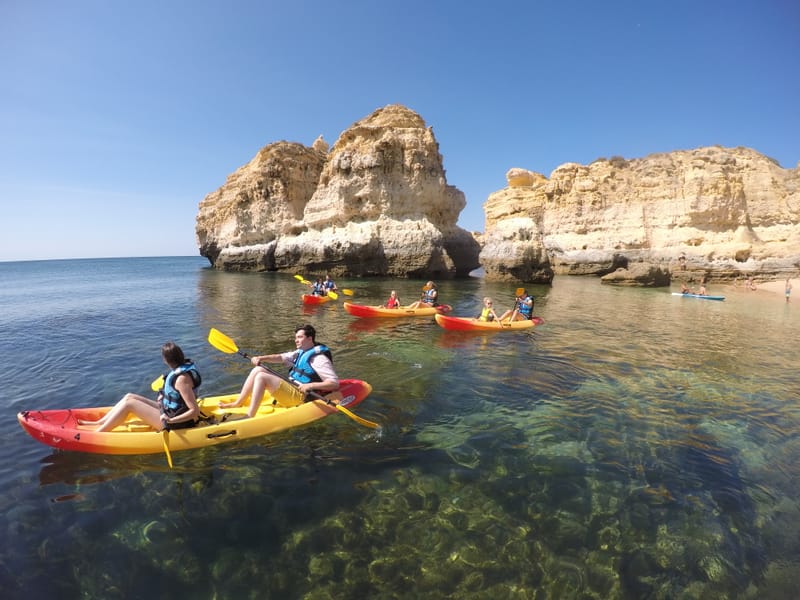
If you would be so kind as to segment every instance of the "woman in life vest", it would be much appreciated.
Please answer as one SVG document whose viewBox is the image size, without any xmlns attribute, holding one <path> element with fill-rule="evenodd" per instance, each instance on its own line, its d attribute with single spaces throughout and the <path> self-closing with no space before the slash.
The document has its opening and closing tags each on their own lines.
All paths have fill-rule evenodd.
<svg viewBox="0 0 800 600">
<path fill-rule="evenodd" d="M 438 290 L 436 284 L 432 281 L 428 281 L 426 285 L 422 287 L 423 291 L 420 300 L 410 305 L 409 308 L 430 307 L 434 307 L 439 305 L 438 296 Z"/>
<path fill-rule="evenodd" d="M 296 406 L 304 402 L 308 392 L 325 395 L 339 390 L 339 379 L 333 368 L 331 350 L 322 344 L 317 344 L 315 339 L 316 333 L 312 325 L 306 324 L 295 329 L 295 350 L 281 353 L 257 356 L 251 358 L 254 367 L 250 372 L 236 400 L 229 403 L 220 403 L 220 408 L 233 408 L 249 402 L 248 418 L 255 416 L 263 399 L 265 391 L 268 391 L 279 405 L 286 407 Z M 266 367 L 261 363 L 282 363 L 290 368 L 288 381 Z"/>
<path fill-rule="evenodd" d="M 513 309 L 509 309 L 501 316 L 500 321 L 504 320 L 508 318 L 512 321 L 519 320 L 533 319 L 534 298 L 523 288 L 518 288 L 516 291 L 516 300 Z"/>
<path fill-rule="evenodd" d="M 395 290 L 392 290 L 388 299 L 383 305 L 386 309 L 387 308 L 395 309 L 400 307 L 400 303 L 399 299 Z"/>
<path fill-rule="evenodd" d="M 478 318 L 478 320 L 483 321 L 488 321 L 499 320 L 496 313 L 493 309 L 493 301 L 491 297 L 485 297 L 483 300 L 483 307 L 481 313 Z"/>
<path fill-rule="evenodd" d="M 311 284 L 311 291 L 312 295 L 323 296 L 327 294 L 323 283 L 321 279 L 317 278 L 313 284 Z"/>
<path fill-rule="evenodd" d="M 134 393 L 127 393 L 104 417 L 97 421 L 79 421 L 80 425 L 97 426 L 97 431 L 110 431 L 125 421 L 128 415 L 132 413 L 156 430 L 194 427 L 197 423 L 201 412 L 197 400 L 197 390 L 201 382 L 201 377 L 193 362 L 185 357 L 180 347 L 173 342 L 167 342 L 161 347 L 162 357 L 171 370 L 165 375 L 163 388 L 155 401 Z"/>
</svg>

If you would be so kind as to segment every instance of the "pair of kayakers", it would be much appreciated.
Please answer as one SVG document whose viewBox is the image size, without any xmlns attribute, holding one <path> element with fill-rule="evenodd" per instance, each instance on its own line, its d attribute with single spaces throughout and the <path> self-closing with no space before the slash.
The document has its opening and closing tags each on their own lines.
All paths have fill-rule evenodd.
<svg viewBox="0 0 800 600">
<path fill-rule="evenodd" d="M 415 309 L 421 307 L 434 307 L 439 306 L 438 297 L 438 289 L 436 285 L 433 281 L 428 281 L 422 289 L 423 291 L 419 300 L 409 305 L 408 309 Z M 392 290 L 388 299 L 382 306 L 390 309 L 400 308 L 400 302 L 396 290 Z"/>
<path fill-rule="evenodd" d="M 482 321 L 493 321 L 491 320 L 503 321 L 507 319 L 511 321 L 533 319 L 534 298 L 523 288 L 516 289 L 516 300 L 513 308 L 506 311 L 499 318 L 493 308 L 493 301 L 491 297 L 485 297 L 483 300 L 483 307 L 480 314 L 477 318 Z"/>
<path fill-rule="evenodd" d="M 336 292 L 338 289 L 334 281 L 326 274 L 323 279 L 317 278 L 314 283 L 310 284 L 312 295 L 325 296 L 330 292 Z"/>
<path fill-rule="evenodd" d="M 681 293 L 684 294 L 703 295 L 707 295 L 707 290 L 704 283 L 702 283 L 696 292 L 691 288 L 686 285 L 684 281 L 681 284 Z"/>
<path fill-rule="evenodd" d="M 329 395 L 339 389 L 339 379 L 333 368 L 331 352 L 325 345 L 316 343 L 316 331 L 312 325 L 306 324 L 295 329 L 295 350 L 282 353 L 251 357 L 254 365 L 235 401 L 218 405 L 222 408 L 237 407 L 250 398 L 248 417 L 255 416 L 267 390 L 280 406 L 295 406 L 304 402 L 307 396 Z M 157 431 L 193 427 L 200 421 L 201 413 L 197 400 L 197 392 L 201 379 L 194 363 L 185 357 L 182 349 L 171 341 L 162 345 L 162 357 L 171 370 L 164 378 L 164 385 L 156 401 L 137 394 L 128 393 L 99 421 L 78 421 L 82 426 L 97 426 L 97 431 L 110 431 L 124 422 L 129 414 L 133 413 Z M 288 381 L 261 363 L 282 363 L 290 367 Z"/>
</svg>

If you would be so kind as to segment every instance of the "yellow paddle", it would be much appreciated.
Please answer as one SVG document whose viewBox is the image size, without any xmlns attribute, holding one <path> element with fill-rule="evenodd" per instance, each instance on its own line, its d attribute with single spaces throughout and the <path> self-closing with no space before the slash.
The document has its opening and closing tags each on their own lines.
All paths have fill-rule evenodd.
<svg viewBox="0 0 800 600">
<path fill-rule="evenodd" d="M 166 455 L 167 461 L 171 470 L 173 468 L 173 464 L 169 447 L 168 437 L 169 435 L 169 430 L 163 428 L 162 433 L 162 440 L 164 451 Z"/>
<path fill-rule="evenodd" d="M 296 279 L 300 282 L 306 285 L 310 285 L 313 283 L 303 278 L 301 275 L 297 274 L 293 276 Z"/>
<path fill-rule="evenodd" d="M 169 467 L 173 469 L 173 464 L 170 451 L 168 438 L 169 434 L 169 430 L 163 428 L 162 433 L 162 443 Z M 157 392 L 164 388 L 164 376 L 161 375 L 151 383 L 151 389 Z"/>
<path fill-rule="evenodd" d="M 159 377 L 152 382 L 151 385 L 151 389 L 156 392 L 159 392 L 163 387 L 165 382 L 164 377 L 163 375 L 159 375 Z"/>
<path fill-rule="evenodd" d="M 328 292 L 327 290 L 327 294 L 331 299 L 335 300 L 338 299 L 338 295 L 337 293 L 332 291 L 333 290 L 329 290 Z"/>
<path fill-rule="evenodd" d="M 208 340 L 210 344 L 222 352 L 230 354 L 236 353 L 249 360 L 250 356 L 240 351 L 234 341 L 223 333 L 215 328 L 211 328 L 209 332 Z M 308 392 L 308 394 L 318 399 L 322 400 L 350 418 L 364 426 L 377 429 L 379 425 L 375 423 L 358 416 L 343 406 L 333 403 L 320 394 L 313 392 Z M 261 366 L 285 381 L 292 383 L 285 377 L 261 363 Z"/>
</svg>

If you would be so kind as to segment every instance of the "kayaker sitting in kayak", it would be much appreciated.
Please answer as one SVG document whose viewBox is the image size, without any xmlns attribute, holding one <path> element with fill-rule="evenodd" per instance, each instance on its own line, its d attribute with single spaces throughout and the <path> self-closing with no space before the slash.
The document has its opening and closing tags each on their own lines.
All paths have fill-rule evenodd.
<svg viewBox="0 0 800 600">
<path fill-rule="evenodd" d="M 325 292 L 331 291 L 335 292 L 339 290 L 338 289 L 334 281 L 326 274 L 323 281 L 323 288 Z"/>
<path fill-rule="evenodd" d="M 164 378 L 164 386 L 156 400 L 132 393 L 126 394 L 104 417 L 97 421 L 78 420 L 78 425 L 89 426 L 98 426 L 96 431 L 110 431 L 125 421 L 131 412 L 158 432 L 164 429 L 178 429 L 196 426 L 201 413 L 196 396 L 201 380 L 200 375 L 192 361 L 185 358 L 184 353 L 178 345 L 172 342 L 166 342 L 161 349 L 163 361 L 172 369 Z"/>
<path fill-rule="evenodd" d="M 392 290 L 388 299 L 383 305 L 383 307 L 392 309 L 396 309 L 400 307 L 400 303 L 399 299 L 395 290 Z"/>
<path fill-rule="evenodd" d="M 240 406 L 249 399 L 248 417 L 255 416 L 262 401 L 265 391 L 269 391 L 278 404 L 285 407 L 291 407 L 304 403 L 307 393 L 326 394 L 339 390 L 339 379 L 333 368 L 331 351 L 324 345 L 315 342 L 316 331 L 312 325 L 307 324 L 296 328 L 295 333 L 296 350 L 277 354 L 255 356 L 250 359 L 255 366 L 250 372 L 236 400 L 230 403 L 220 403 L 219 408 L 231 408 Z M 288 381 L 260 363 L 282 363 L 290 367 L 290 371 Z"/>
<path fill-rule="evenodd" d="M 499 320 L 496 313 L 493 309 L 493 301 L 491 297 L 485 297 L 483 300 L 483 308 L 480 315 L 479 315 L 478 319 L 482 321 L 488 321 Z"/>
<path fill-rule="evenodd" d="M 409 306 L 409 308 L 430 307 L 435 307 L 439 305 L 438 298 L 438 292 L 436 284 L 432 281 L 428 281 L 424 287 L 423 285 L 423 292 L 420 299 Z"/>
<path fill-rule="evenodd" d="M 534 298 L 523 288 L 517 288 L 516 295 L 517 295 L 513 309 L 508 310 L 498 319 L 501 321 L 508 319 L 512 321 L 518 320 L 533 319 Z"/>
<path fill-rule="evenodd" d="M 689 294 L 693 293 L 691 288 L 688 287 L 685 282 L 681 282 L 681 290 L 680 290 L 682 294 Z"/>
<path fill-rule="evenodd" d="M 311 291 L 312 295 L 323 296 L 327 294 L 323 283 L 321 279 L 317 278 L 313 284 L 311 284 Z"/>
</svg>

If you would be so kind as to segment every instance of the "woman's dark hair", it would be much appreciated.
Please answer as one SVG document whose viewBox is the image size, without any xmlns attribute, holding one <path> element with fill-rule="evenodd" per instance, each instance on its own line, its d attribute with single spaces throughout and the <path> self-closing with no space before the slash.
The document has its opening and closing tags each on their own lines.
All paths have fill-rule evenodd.
<svg viewBox="0 0 800 600">
<path fill-rule="evenodd" d="M 163 344 L 161 351 L 165 362 L 174 368 L 185 363 L 186 359 L 182 350 L 178 345 L 171 341 Z"/>
<path fill-rule="evenodd" d="M 312 342 L 316 343 L 315 339 L 316 333 L 315 329 L 311 324 L 307 324 L 299 326 L 295 329 L 295 333 L 301 330 L 304 331 L 304 334 L 312 339 Z"/>
</svg>

